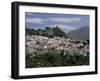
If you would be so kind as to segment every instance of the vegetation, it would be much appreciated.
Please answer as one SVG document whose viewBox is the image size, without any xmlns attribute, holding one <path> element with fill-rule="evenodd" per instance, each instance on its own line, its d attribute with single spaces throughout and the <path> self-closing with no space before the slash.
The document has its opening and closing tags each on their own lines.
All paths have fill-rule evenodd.
<svg viewBox="0 0 100 81">
<path fill-rule="evenodd" d="M 57 36 L 60 37 L 67 37 L 65 32 L 61 30 L 57 25 L 56 27 L 50 28 L 51 27 L 47 27 L 44 29 L 40 29 L 34 30 L 36 29 L 30 29 L 26 28 L 26 35 L 38 35 L 42 36 L 51 37 L 51 38 L 56 36 L 57 38 Z"/>
<path fill-rule="evenodd" d="M 83 53 L 82 55 L 78 54 L 70 54 L 68 53 L 64 54 L 64 51 L 61 51 L 61 53 L 57 53 L 57 50 L 56 53 L 52 47 L 52 52 L 48 51 L 49 52 L 40 55 L 38 54 L 26 54 L 25 61 L 25 67 L 28 68 L 43 67 L 52 67 L 67 66 L 74 66 L 85 65 L 89 65 L 89 52 L 88 52 L 86 57 Z M 26 28 L 26 35 L 32 35 L 45 36 L 49 38 L 58 37 L 62 37 L 69 38 L 65 35 L 67 34 L 63 31 L 57 26 L 55 27 L 47 27 L 44 29 L 40 29 L 34 30 L 36 29 L 30 29 Z M 78 40 L 70 42 L 73 43 L 76 45 L 81 43 L 85 45 L 82 46 L 76 47 L 80 49 L 84 48 L 84 46 L 89 45 L 89 40 L 86 40 L 86 42 L 81 41 L 83 42 L 79 41 L 81 40 Z M 39 42 L 36 43 L 39 44 Z"/>
<path fill-rule="evenodd" d="M 64 55 L 55 53 L 48 53 L 50 52 L 40 55 L 32 56 L 30 57 L 28 54 L 26 57 L 26 68 L 42 67 L 50 67 L 65 66 L 72 66 L 85 65 L 89 65 L 89 56 L 79 55 L 76 54 L 72 55 L 68 54 Z"/>
</svg>

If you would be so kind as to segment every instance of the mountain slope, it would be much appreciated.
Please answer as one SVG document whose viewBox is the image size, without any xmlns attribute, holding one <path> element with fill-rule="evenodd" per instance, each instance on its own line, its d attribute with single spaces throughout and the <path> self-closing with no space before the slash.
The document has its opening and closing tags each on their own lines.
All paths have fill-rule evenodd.
<svg viewBox="0 0 100 81">
<path fill-rule="evenodd" d="M 66 33 L 63 31 L 57 26 L 55 27 L 47 27 L 44 29 L 40 29 L 34 30 L 36 29 L 31 29 L 27 28 L 24 30 L 26 30 L 25 34 L 26 32 L 26 35 L 35 35 L 49 37 L 51 38 L 56 37 L 63 37 L 67 38 Z"/>
<path fill-rule="evenodd" d="M 74 39 L 85 40 L 89 40 L 89 27 L 84 27 L 80 28 L 76 30 L 72 31 L 68 33 L 67 32 L 67 36 L 73 38 Z"/>
</svg>

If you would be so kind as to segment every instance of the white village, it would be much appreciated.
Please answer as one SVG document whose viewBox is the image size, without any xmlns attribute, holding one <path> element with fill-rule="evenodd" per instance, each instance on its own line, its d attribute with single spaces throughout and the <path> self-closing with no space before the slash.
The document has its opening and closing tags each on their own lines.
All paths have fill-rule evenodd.
<svg viewBox="0 0 100 81">
<path fill-rule="evenodd" d="M 69 38 L 60 37 L 56 37 L 50 38 L 44 36 L 30 35 L 26 35 L 25 39 L 26 43 L 25 42 L 26 46 L 25 44 L 26 48 L 26 54 L 29 54 L 31 56 L 39 55 L 40 53 L 40 55 L 45 53 L 51 50 L 55 51 L 57 54 L 63 54 L 64 55 L 69 54 L 73 55 L 77 54 L 86 56 L 87 55 L 89 54 L 89 45 L 87 41 L 85 40 L 86 41 L 81 40 L 77 40 Z"/>
</svg>

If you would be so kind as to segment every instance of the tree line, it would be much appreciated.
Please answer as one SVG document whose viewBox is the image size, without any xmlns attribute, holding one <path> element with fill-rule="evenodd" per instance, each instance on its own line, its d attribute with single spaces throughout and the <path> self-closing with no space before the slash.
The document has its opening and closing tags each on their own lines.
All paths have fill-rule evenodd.
<svg viewBox="0 0 100 81">
<path fill-rule="evenodd" d="M 56 37 L 63 37 L 67 38 L 67 37 L 66 33 L 57 26 L 55 27 L 47 27 L 44 29 L 36 29 L 38 30 L 26 28 L 26 35 L 37 35 L 49 37 L 51 38 Z"/>
</svg>

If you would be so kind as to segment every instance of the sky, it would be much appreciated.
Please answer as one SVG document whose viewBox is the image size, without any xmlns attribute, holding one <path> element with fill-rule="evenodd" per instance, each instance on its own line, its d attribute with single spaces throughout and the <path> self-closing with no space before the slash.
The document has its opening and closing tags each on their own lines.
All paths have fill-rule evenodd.
<svg viewBox="0 0 100 81">
<path fill-rule="evenodd" d="M 60 29 L 67 33 L 71 31 L 76 30 L 82 27 L 89 27 L 89 15 L 82 15 L 68 14 L 62 14 L 56 13 L 58 14 L 54 13 L 43 13 L 29 12 L 25 12 L 25 28 L 38 29 L 45 29 L 45 27 L 52 27 L 50 28 L 58 26 Z"/>
</svg>

